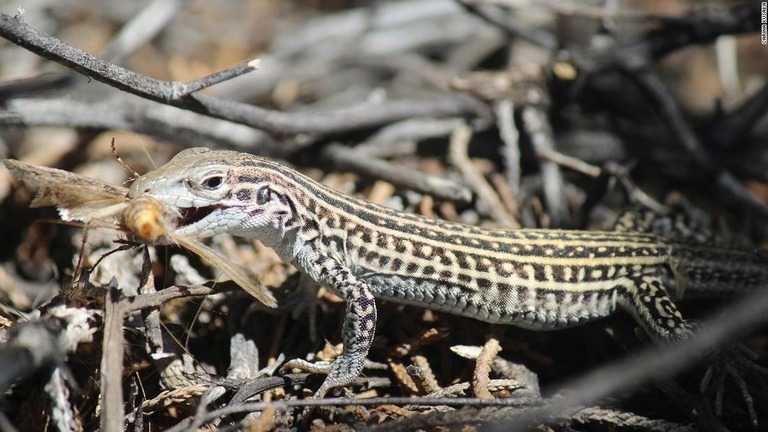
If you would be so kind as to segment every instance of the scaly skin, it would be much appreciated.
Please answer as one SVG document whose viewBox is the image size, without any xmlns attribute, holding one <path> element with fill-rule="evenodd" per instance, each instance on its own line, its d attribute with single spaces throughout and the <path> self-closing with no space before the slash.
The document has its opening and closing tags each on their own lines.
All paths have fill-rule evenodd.
<svg viewBox="0 0 768 432">
<path fill-rule="evenodd" d="M 359 374 L 373 339 L 376 321 L 376 298 L 415 305 L 500 324 L 508 324 L 536 330 L 550 330 L 576 326 L 623 309 L 629 312 L 653 339 L 673 341 L 687 338 L 692 331 L 673 302 L 685 293 L 718 294 L 752 290 L 768 282 L 768 269 L 755 253 L 668 241 L 649 233 L 548 230 L 533 229 L 491 230 L 431 219 L 378 206 L 332 190 L 283 165 L 250 154 L 196 148 L 183 151 L 165 165 L 135 180 L 129 196 L 149 195 L 180 212 L 181 220 L 176 235 L 202 237 L 224 233 L 261 240 L 283 259 L 345 300 L 348 309 L 343 328 L 344 351 L 333 363 L 313 363 L 297 360 L 288 364 L 329 374 L 317 395 L 322 395 L 330 388 L 347 384 Z"/>
</svg>

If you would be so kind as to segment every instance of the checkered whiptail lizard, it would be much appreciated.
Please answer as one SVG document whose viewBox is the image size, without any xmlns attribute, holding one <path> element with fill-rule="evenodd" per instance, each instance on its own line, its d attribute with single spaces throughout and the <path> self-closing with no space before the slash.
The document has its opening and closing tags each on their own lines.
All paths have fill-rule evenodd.
<svg viewBox="0 0 768 432">
<path fill-rule="evenodd" d="M 244 153 L 197 148 L 182 151 L 167 164 L 138 178 L 132 185 L 130 197 L 149 195 L 179 212 L 177 235 L 203 237 L 223 233 L 259 239 L 298 269 L 346 300 L 346 317 L 343 326 L 343 352 L 332 362 L 311 363 L 298 359 L 289 364 L 328 375 L 317 394 L 322 396 L 328 389 L 347 384 L 360 373 L 375 333 L 377 297 L 500 324 L 509 324 L 536 330 L 550 330 L 575 326 L 614 313 L 618 308 L 628 311 L 653 339 L 672 341 L 688 338 L 692 330 L 672 302 L 685 292 L 720 295 L 752 289 L 768 283 L 768 268 L 756 253 L 669 241 L 648 233 L 547 230 L 536 229 L 492 230 L 435 220 L 382 207 L 336 192 L 281 164 Z"/>
</svg>

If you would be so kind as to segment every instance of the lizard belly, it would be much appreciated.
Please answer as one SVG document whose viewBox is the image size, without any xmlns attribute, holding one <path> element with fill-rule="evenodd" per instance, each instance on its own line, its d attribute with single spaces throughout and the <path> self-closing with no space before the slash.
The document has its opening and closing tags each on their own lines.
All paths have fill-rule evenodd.
<svg viewBox="0 0 768 432">
<path fill-rule="evenodd" d="M 621 284 L 618 280 L 612 288 L 588 289 L 581 290 L 573 289 L 543 290 L 528 287 L 524 285 L 492 284 L 479 290 L 425 278 L 419 278 L 388 274 L 372 273 L 360 276 L 368 285 L 375 297 L 391 301 L 418 306 L 497 324 L 506 324 L 534 330 L 552 330 L 577 326 L 585 322 L 610 315 L 616 310 Z"/>
</svg>

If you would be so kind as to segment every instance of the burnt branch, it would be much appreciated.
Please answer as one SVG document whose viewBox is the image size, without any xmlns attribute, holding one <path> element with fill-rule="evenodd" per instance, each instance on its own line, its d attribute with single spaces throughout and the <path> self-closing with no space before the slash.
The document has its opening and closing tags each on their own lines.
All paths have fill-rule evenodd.
<svg viewBox="0 0 768 432">
<path fill-rule="evenodd" d="M 651 68 L 641 64 L 640 59 L 628 59 L 624 66 L 627 73 L 640 87 L 646 94 L 647 99 L 659 114 L 660 118 L 676 141 L 680 144 L 693 159 L 696 164 L 707 173 L 713 176 L 713 181 L 724 197 L 729 197 L 742 205 L 763 216 L 768 216 L 768 206 L 752 196 L 733 174 L 727 171 L 718 163 L 704 146 L 685 120 L 681 111 L 673 97 L 666 86 Z"/>
<path fill-rule="evenodd" d="M 717 121 L 709 131 L 707 142 L 714 148 L 725 150 L 739 147 L 743 144 L 748 133 L 755 127 L 757 123 L 768 111 L 768 84 L 764 84 L 753 96 L 739 107 L 724 116 Z"/>
</svg>

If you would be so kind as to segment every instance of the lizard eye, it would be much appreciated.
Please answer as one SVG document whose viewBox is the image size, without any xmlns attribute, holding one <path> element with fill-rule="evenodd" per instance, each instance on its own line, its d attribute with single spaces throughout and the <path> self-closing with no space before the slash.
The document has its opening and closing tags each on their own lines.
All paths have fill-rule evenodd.
<svg viewBox="0 0 768 432">
<path fill-rule="evenodd" d="M 259 205 L 263 205 L 267 203 L 271 198 L 271 191 L 268 186 L 265 186 L 258 189 L 256 199 L 256 203 Z"/>
<path fill-rule="evenodd" d="M 223 185 L 224 181 L 223 176 L 219 175 L 215 175 L 207 178 L 202 181 L 202 186 L 207 189 L 212 190 L 217 189 Z"/>
</svg>

